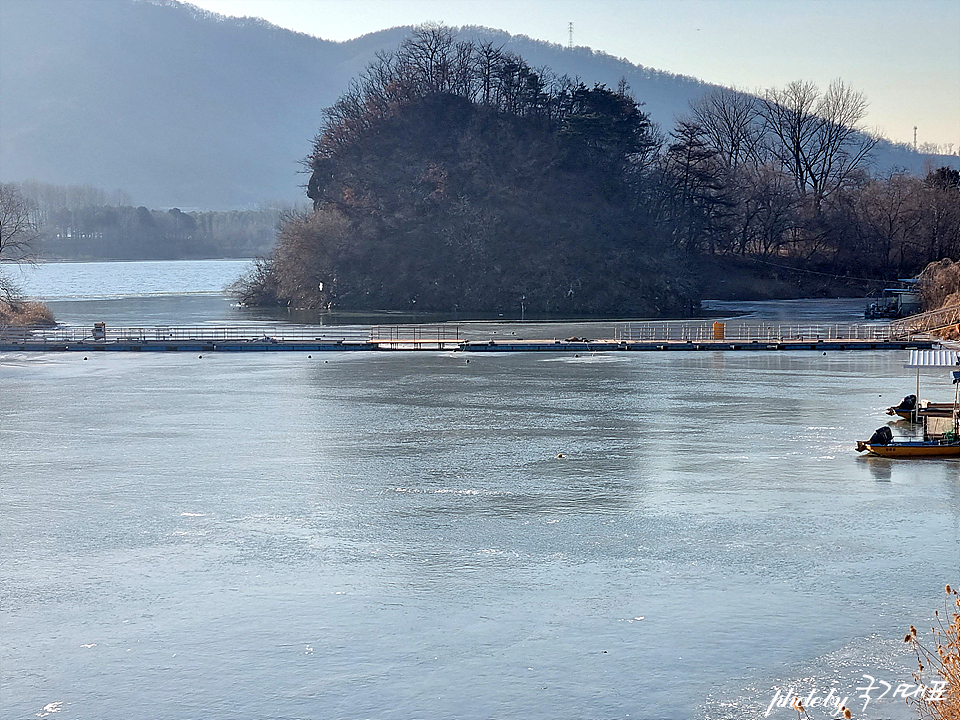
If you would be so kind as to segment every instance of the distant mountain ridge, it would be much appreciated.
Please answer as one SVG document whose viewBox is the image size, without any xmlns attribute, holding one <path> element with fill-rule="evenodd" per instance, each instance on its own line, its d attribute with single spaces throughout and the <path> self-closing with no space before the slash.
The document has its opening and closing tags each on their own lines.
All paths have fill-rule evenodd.
<svg viewBox="0 0 960 720">
<path fill-rule="evenodd" d="M 138 205 L 224 210 L 267 202 L 304 200 L 299 161 L 308 154 L 323 108 L 332 104 L 379 51 L 396 48 L 410 28 L 395 28 L 339 43 L 285 30 L 259 20 L 225 18 L 182 3 L 133 0 L 10 0 L 0 3 L 0 181 L 28 180 L 126 190 Z M 462 35 L 492 40 L 524 58 L 530 64 L 615 88 L 622 77 L 654 121 L 668 134 L 676 116 L 686 112 L 689 102 L 714 87 L 695 79 L 646 68 L 585 48 L 572 49 L 484 28 L 462 28 Z M 922 170 L 924 158 L 902 146 L 884 145 L 878 154 L 878 166 Z"/>
</svg>

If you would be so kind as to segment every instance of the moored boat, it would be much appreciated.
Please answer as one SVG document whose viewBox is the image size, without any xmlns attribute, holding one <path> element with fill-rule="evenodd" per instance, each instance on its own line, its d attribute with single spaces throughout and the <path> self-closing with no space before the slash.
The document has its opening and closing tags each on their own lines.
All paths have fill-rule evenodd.
<svg viewBox="0 0 960 720">
<path fill-rule="evenodd" d="M 888 409 L 888 414 L 895 414 L 917 422 L 922 422 L 922 438 L 895 439 L 889 425 L 878 428 L 868 441 L 858 441 L 856 447 L 858 452 L 867 451 L 875 455 L 888 458 L 933 458 L 960 457 L 960 371 L 953 371 L 952 375 L 955 388 L 955 399 L 953 404 L 922 402 L 918 408 L 915 395 L 906 396 L 900 405 Z M 910 412 L 902 416 L 901 412 Z"/>
<path fill-rule="evenodd" d="M 917 396 L 912 394 L 905 396 L 899 405 L 888 407 L 886 411 L 887 415 L 896 415 L 904 419 L 912 421 L 916 421 L 917 401 Z"/>
<path fill-rule="evenodd" d="M 954 403 L 934 402 L 925 399 L 917 402 L 917 395 L 907 395 L 899 405 L 888 407 L 886 411 L 887 415 L 894 415 L 912 422 L 918 422 L 925 416 L 949 417 L 953 415 Z"/>
<path fill-rule="evenodd" d="M 936 440 L 895 440 L 885 444 L 876 444 L 860 441 L 856 444 L 859 452 L 867 451 L 878 456 L 888 458 L 935 458 L 960 457 L 960 441 L 949 442 Z"/>
</svg>

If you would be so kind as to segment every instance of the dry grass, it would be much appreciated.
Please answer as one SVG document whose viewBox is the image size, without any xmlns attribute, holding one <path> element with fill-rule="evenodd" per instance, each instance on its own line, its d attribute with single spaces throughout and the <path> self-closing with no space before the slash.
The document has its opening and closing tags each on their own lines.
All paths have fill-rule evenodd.
<svg viewBox="0 0 960 720">
<path fill-rule="evenodd" d="M 919 276 L 919 288 L 921 293 L 924 310 L 933 310 L 957 303 L 960 299 L 957 294 L 960 290 L 960 263 L 955 263 L 948 259 L 945 259 L 928 264 Z"/>
<path fill-rule="evenodd" d="M 798 720 L 812 720 L 812 719 L 807 710 L 803 705 L 801 700 L 799 697 L 795 697 L 791 703 L 791 708 L 798 713 Z M 852 711 L 844 706 L 840 706 L 839 711 L 841 717 L 834 720 L 851 720 L 852 716 Z"/>
<path fill-rule="evenodd" d="M 913 644 L 917 654 L 918 669 L 914 674 L 915 683 L 933 688 L 935 682 L 943 683 L 943 694 L 926 693 L 912 700 L 917 707 L 920 718 L 924 720 L 960 720 L 960 593 L 948 584 L 945 589 L 944 613 L 935 612 L 938 626 L 931 628 L 932 635 L 931 646 L 922 642 L 915 627 L 911 626 L 910 631 L 905 637 L 905 641 Z"/>
<path fill-rule="evenodd" d="M 929 311 L 960 304 L 960 264 L 945 258 L 936 262 L 929 263 L 919 276 L 919 282 L 918 286 L 921 294 L 923 309 Z M 931 333 L 942 339 L 949 340 L 960 340 L 960 325 L 951 325 L 937 330 Z"/>
<path fill-rule="evenodd" d="M 50 310 L 42 303 L 30 301 L 19 301 L 11 302 L 0 299 L 0 326 L 49 326 L 57 324 Z"/>
</svg>

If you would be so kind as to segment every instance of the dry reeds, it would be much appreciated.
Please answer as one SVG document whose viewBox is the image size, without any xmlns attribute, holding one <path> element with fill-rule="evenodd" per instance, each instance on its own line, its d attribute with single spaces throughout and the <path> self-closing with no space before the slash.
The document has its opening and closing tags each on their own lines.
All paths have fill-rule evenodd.
<svg viewBox="0 0 960 720">
<path fill-rule="evenodd" d="M 955 263 L 946 258 L 939 261 L 929 263 L 920 274 L 918 278 L 918 284 L 922 299 L 924 310 L 934 310 L 960 302 L 960 272 L 960 263 Z"/>
<path fill-rule="evenodd" d="M 914 675 L 916 684 L 925 688 L 925 692 L 919 693 L 909 701 L 916 705 L 921 720 L 960 720 L 960 593 L 948 584 L 945 588 L 944 613 L 935 612 L 938 626 L 931 628 L 933 646 L 928 646 L 922 642 L 915 627 L 911 625 L 904 641 L 913 644 L 917 654 L 918 668 Z"/>
<path fill-rule="evenodd" d="M 21 301 L 9 302 L 0 298 L 0 326 L 51 326 L 56 324 L 54 317 L 49 309 L 42 303 L 30 301 Z"/>
</svg>

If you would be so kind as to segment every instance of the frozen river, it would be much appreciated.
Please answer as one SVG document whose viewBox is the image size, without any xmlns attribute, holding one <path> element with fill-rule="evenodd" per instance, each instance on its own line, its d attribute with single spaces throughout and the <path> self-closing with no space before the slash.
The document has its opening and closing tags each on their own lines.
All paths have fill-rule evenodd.
<svg viewBox="0 0 960 720">
<path fill-rule="evenodd" d="M 4 458 L 0 471 L 0 524 L 5 551 L 0 557 L 0 718 L 117 718 L 425 718 L 709 718 L 714 720 L 762 717 L 779 690 L 847 697 L 856 717 L 914 717 L 902 700 L 876 699 L 863 713 L 865 674 L 892 684 L 911 681 L 913 662 L 901 640 L 910 624 L 928 628 L 946 582 L 957 583 L 960 530 L 960 461 L 897 462 L 859 457 L 852 447 L 888 419 L 882 411 L 915 387 L 903 352 L 617 353 L 576 358 L 566 355 L 419 353 L 238 354 L 0 354 Z M 163 323 L 190 312 L 191 321 L 247 320 L 211 282 L 150 293 L 45 293 L 61 321 L 118 323 L 141 302 Z M 792 305 L 829 318 L 854 313 L 853 302 Z M 925 395 L 941 400 L 952 391 L 942 372 L 924 371 Z M 790 304 L 772 303 L 738 310 L 774 317 Z M 774 707 L 769 717 L 793 718 L 794 710 Z M 216 278 L 236 270 L 210 264 Z M 813 718 L 838 717 L 813 708 Z"/>
</svg>

